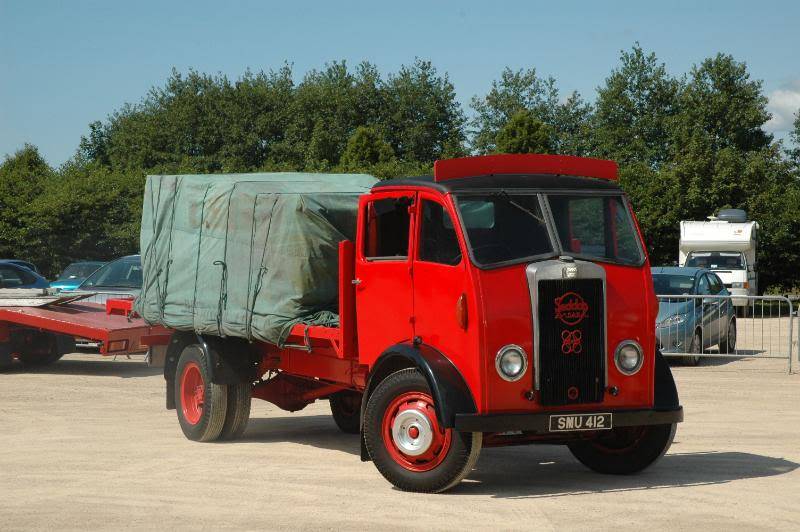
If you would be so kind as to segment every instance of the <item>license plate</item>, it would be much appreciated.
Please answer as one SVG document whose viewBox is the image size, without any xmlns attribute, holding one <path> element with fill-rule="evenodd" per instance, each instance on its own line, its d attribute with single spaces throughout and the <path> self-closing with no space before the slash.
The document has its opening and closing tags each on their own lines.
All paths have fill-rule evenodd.
<svg viewBox="0 0 800 532">
<path fill-rule="evenodd" d="M 559 415 L 551 415 L 549 419 L 549 432 L 555 432 L 580 431 L 607 430 L 612 428 L 612 413 L 602 413 L 600 414 L 581 414 Z"/>
</svg>

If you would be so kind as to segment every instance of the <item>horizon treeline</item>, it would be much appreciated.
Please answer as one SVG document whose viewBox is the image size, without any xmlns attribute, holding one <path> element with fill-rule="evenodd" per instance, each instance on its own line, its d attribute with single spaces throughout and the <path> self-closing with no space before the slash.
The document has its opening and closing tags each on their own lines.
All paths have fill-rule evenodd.
<svg viewBox="0 0 800 532">
<path fill-rule="evenodd" d="M 620 164 L 620 183 L 635 207 L 653 266 L 676 261 L 680 219 L 703 219 L 723 208 L 741 208 L 760 223 L 759 266 L 760 286 L 780 291 L 800 287 L 800 117 L 796 116 L 790 146 L 778 141 L 764 129 L 770 116 L 761 82 L 750 77 L 745 64 L 724 53 L 705 59 L 680 76 L 672 75 L 662 62 L 636 44 L 621 55 L 590 101 L 577 92 L 561 94 L 553 77 L 543 77 L 534 69 L 503 69 L 486 94 L 473 96 L 466 110 L 457 99 L 454 85 L 431 62 L 419 60 L 385 75 L 367 61 L 352 67 L 342 60 L 306 73 L 298 82 L 289 63 L 275 70 L 244 73 L 240 78 L 174 70 L 164 85 L 152 88 L 138 103 L 126 103 L 103 120 L 90 123 L 72 158 L 58 168 L 50 168 L 33 145 L 26 145 L 0 164 L 0 257 L 30 259 L 51 277 L 73 260 L 106 259 L 138 252 L 138 236 L 145 174 L 253 172 L 258 171 L 364 172 L 383 178 L 430 173 L 435 159 L 490 153 L 551 153 L 612 159 Z"/>
</svg>

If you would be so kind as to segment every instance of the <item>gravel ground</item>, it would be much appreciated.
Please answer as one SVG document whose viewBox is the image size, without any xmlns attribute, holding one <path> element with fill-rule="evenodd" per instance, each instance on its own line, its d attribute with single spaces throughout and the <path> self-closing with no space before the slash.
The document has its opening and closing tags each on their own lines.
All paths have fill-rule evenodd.
<svg viewBox="0 0 800 532">
<path fill-rule="evenodd" d="M 251 420 L 243 441 L 208 445 L 184 440 L 173 411 L 164 410 L 164 382 L 159 370 L 145 367 L 140 359 L 114 361 L 90 354 L 71 354 L 50 367 L 34 371 L 13 370 L 0 374 L 0 529 L 223 529 L 338 529 L 342 528 L 443 529 L 487 528 L 512 529 L 800 529 L 800 375 L 787 375 L 785 361 L 713 359 L 696 368 L 674 367 L 686 418 L 668 455 L 644 473 L 628 477 L 601 476 L 584 469 L 563 447 L 531 446 L 484 450 L 475 470 L 459 487 L 444 495 L 407 494 L 391 488 L 370 463 L 360 463 L 358 437 L 338 433 L 324 400 L 292 415 L 261 401 L 254 402 Z"/>
</svg>

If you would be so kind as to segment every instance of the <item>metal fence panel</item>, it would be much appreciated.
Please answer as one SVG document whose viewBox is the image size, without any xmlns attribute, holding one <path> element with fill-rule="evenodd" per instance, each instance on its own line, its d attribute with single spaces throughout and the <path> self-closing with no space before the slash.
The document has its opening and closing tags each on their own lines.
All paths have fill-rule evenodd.
<svg viewBox="0 0 800 532">
<path fill-rule="evenodd" d="M 663 355 L 668 357 L 741 358 L 786 359 L 790 373 L 792 369 L 792 356 L 796 346 L 795 333 L 795 306 L 789 298 L 781 296 L 682 295 L 658 295 L 660 312 L 656 328 L 657 340 Z M 741 304 L 746 298 L 746 306 Z"/>
</svg>

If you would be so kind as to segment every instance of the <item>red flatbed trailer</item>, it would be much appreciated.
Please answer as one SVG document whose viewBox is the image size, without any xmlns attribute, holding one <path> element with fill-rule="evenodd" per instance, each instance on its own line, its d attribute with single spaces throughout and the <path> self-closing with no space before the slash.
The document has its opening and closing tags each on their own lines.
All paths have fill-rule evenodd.
<svg viewBox="0 0 800 532">
<path fill-rule="evenodd" d="M 115 300 L 111 299 L 105 304 L 76 302 L 57 306 L 25 307 L 0 307 L 0 361 L 16 358 L 27 364 L 40 364 L 54 361 L 67 352 L 72 344 L 66 339 L 81 338 L 98 343 L 101 355 L 113 355 L 142 353 L 147 351 L 148 345 L 142 341 L 158 335 L 168 335 L 170 331 L 160 326 L 147 325 L 141 318 L 131 315 L 132 299 Z"/>
</svg>

